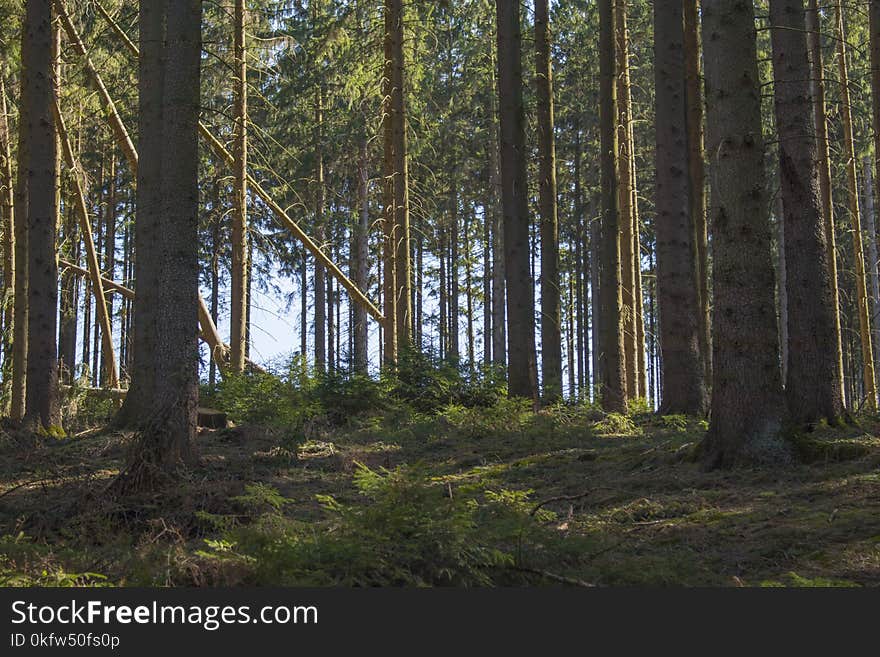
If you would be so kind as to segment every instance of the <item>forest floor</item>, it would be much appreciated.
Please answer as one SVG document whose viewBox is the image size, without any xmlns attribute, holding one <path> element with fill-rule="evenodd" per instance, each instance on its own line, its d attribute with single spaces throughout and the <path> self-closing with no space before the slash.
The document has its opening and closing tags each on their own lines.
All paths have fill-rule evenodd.
<svg viewBox="0 0 880 657">
<path fill-rule="evenodd" d="M 60 585 L 587 585 L 783 586 L 880 585 L 880 421 L 862 417 L 859 426 L 817 429 L 809 436 L 825 446 L 818 461 L 777 469 L 706 472 L 690 458 L 704 431 L 706 423 L 677 416 L 604 416 L 586 407 L 559 406 L 536 414 L 519 403 L 504 400 L 489 408 L 448 407 L 430 415 L 390 409 L 339 427 L 316 420 L 295 437 L 279 426 L 242 425 L 224 430 L 202 430 L 197 441 L 201 463 L 160 494 L 117 499 L 109 485 L 123 464 L 133 436 L 98 428 L 67 439 L 51 439 L 25 448 L 9 434 L 0 434 L 0 585 Z"/>
</svg>

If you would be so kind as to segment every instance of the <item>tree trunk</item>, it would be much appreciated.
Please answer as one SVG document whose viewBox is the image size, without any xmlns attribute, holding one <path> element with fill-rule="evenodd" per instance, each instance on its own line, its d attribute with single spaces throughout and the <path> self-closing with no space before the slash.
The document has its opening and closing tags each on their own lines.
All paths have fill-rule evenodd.
<svg viewBox="0 0 880 657">
<path fill-rule="evenodd" d="M 541 250 L 541 327 L 543 399 L 551 404 L 562 396 L 562 363 L 559 265 L 559 230 L 557 210 L 556 160 L 554 126 L 554 108 L 551 55 L 551 39 L 549 21 L 549 0 L 535 0 L 535 54 L 536 69 L 539 197 L 539 211 Z"/>
<path fill-rule="evenodd" d="M 25 29 L 28 33 L 27 47 L 22 54 L 29 70 L 26 112 L 21 113 L 29 134 L 30 155 L 27 168 L 28 184 L 27 222 L 28 232 L 28 326 L 25 425 L 37 430 L 57 430 L 60 426 L 56 332 L 57 328 L 58 270 L 55 250 L 57 221 L 58 148 L 52 110 L 55 96 L 53 85 L 55 44 L 50 0 L 32 0 L 27 3 Z"/>
<path fill-rule="evenodd" d="M 316 240 L 322 249 L 326 248 L 325 241 L 325 220 L 324 216 L 325 190 L 323 148 L 323 88 L 319 85 L 315 92 L 315 171 L 316 180 L 315 199 L 315 232 Z M 315 301 L 314 306 L 315 370 L 319 373 L 326 371 L 327 340 L 326 336 L 327 318 L 327 285 L 324 267 L 316 260 L 314 272 Z"/>
<path fill-rule="evenodd" d="M 245 370 L 246 316 L 248 284 L 247 185 L 247 109 L 248 105 L 246 43 L 245 27 L 247 19 L 246 0 L 235 0 L 233 20 L 233 95 L 234 99 L 233 152 L 233 190 L 231 243 L 232 259 L 231 267 L 230 342 L 230 369 L 239 374 Z"/>
<path fill-rule="evenodd" d="M 817 139 L 819 162 L 819 180 L 824 229 L 828 252 L 829 275 L 834 313 L 834 331 L 832 346 L 836 359 L 837 376 L 842 388 L 844 384 L 843 355 L 840 320 L 840 308 L 836 242 L 830 158 L 825 96 L 825 72 L 822 55 L 819 16 L 816 0 L 809 0 L 806 15 L 807 42 L 810 56 L 810 91 L 812 99 L 813 126 Z"/>
<path fill-rule="evenodd" d="M 411 241 L 410 230 L 405 102 L 404 97 L 405 92 L 404 30 L 404 6 L 402 0 L 387 0 L 387 9 L 391 15 L 390 27 L 391 31 L 391 123 L 393 158 L 394 223 L 396 228 L 397 335 L 398 347 L 411 345 L 412 294 L 412 279 L 410 245 Z"/>
<path fill-rule="evenodd" d="M 149 2 L 140 4 L 140 109 L 137 244 L 136 342 L 147 341 L 136 351 L 132 385 L 142 400 L 131 419 L 141 431 L 137 447 L 122 480 L 131 488 L 153 487 L 179 465 L 193 460 L 198 398 L 198 327 L 199 311 L 198 278 L 198 132 L 201 38 L 201 0 L 169 0 L 165 11 Z M 145 309 L 144 300 L 153 305 Z"/>
<path fill-rule="evenodd" d="M 778 337 L 774 298 L 774 274 L 771 256 L 771 234 L 766 190 L 754 5 L 740 0 L 703 0 L 704 55 L 707 98 L 707 151 L 710 156 L 712 196 L 714 314 L 713 319 L 713 389 L 710 427 L 703 445 L 703 456 L 708 466 L 721 467 L 753 462 L 777 462 L 790 460 L 791 452 L 781 435 L 784 412 L 784 402 L 780 374 Z"/>
<path fill-rule="evenodd" d="M 382 113 L 383 152 L 383 271 L 384 325 L 383 362 L 385 366 L 393 368 L 397 363 L 398 331 L 396 240 L 397 236 L 395 206 L 394 145 L 392 96 L 393 94 L 393 65 L 394 51 L 393 34 L 395 29 L 392 0 L 384 0 L 384 66 L 381 91 L 383 100 Z"/>
<path fill-rule="evenodd" d="M 615 28 L 615 56 L 617 68 L 618 156 L 618 202 L 620 214 L 620 257 L 625 384 L 625 394 L 628 399 L 637 397 L 638 361 L 636 354 L 636 309 L 634 289 L 635 277 L 634 231 L 635 227 L 634 198 L 634 159 L 630 91 L 629 54 L 627 19 L 628 0 L 615 0 L 617 20 Z"/>
<path fill-rule="evenodd" d="M 836 1 L 835 7 L 838 37 L 837 42 L 837 51 L 841 92 L 841 110 L 844 138 L 844 157 L 847 175 L 848 206 L 853 229 L 854 255 L 856 279 L 856 295 L 858 303 L 859 329 L 861 345 L 865 402 L 868 411 L 875 411 L 877 407 L 877 396 L 867 290 L 857 183 L 857 163 L 855 151 L 848 73 L 847 52 L 843 10 L 840 0 Z"/>
<path fill-rule="evenodd" d="M 663 382 L 660 413 L 701 415 L 705 412 L 707 403 L 705 372 L 700 350 L 700 310 L 693 227 L 689 192 L 684 43 L 682 4 L 680 0 L 658 0 L 654 3 L 656 130 L 656 224 L 657 280 L 660 317 L 660 344 L 663 362 Z"/>
<path fill-rule="evenodd" d="M 8 381 L 11 376 L 13 311 L 12 302 L 15 286 L 15 215 L 14 208 L 15 186 L 12 163 L 12 135 L 10 125 L 5 83 L 0 75 L 0 218 L 2 218 L 3 286 L 0 298 L 0 311 L 2 315 L 3 342 L 2 346 L 3 360 L 3 380 Z"/>
<path fill-rule="evenodd" d="M 506 345 L 506 325 L 505 308 L 506 308 L 503 229 L 504 225 L 504 215 L 501 200 L 500 154 L 500 136 L 497 106 L 498 97 L 496 75 L 496 57 L 493 51 L 491 61 L 490 117 L 491 125 L 491 141 L 488 147 L 490 162 L 490 214 L 492 225 L 492 244 L 491 248 L 492 276 L 492 361 L 495 366 L 504 368 L 507 362 Z"/>
<path fill-rule="evenodd" d="M 787 336 L 786 399 L 790 420 L 801 425 L 821 419 L 835 420 L 843 414 L 843 401 L 840 393 L 841 383 L 837 378 L 836 354 L 827 347 L 833 343 L 835 329 L 828 246 L 825 236 L 819 180 L 819 155 L 811 114 L 810 75 L 803 0 L 770 0 L 776 126 L 779 140 L 779 165 L 784 227 L 784 258 L 786 277 Z"/>
<path fill-rule="evenodd" d="M 353 233 L 354 238 L 352 246 L 353 270 L 353 276 L 357 286 L 366 293 L 368 289 L 368 255 L 369 214 L 368 195 L 369 178 L 368 167 L 368 143 L 366 137 L 361 141 L 358 168 L 358 222 Z M 368 339 L 367 314 L 365 309 L 359 304 L 353 304 L 354 362 L 354 372 L 366 375 L 368 367 Z"/>
<path fill-rule="evenodd" d="M 788 323 L 787 268 L 786 270 L 784 206 L 781 192 L 776 198 L 775 209 L 778 247 L 777 252 L 777 278 L 778 316 L 780 352 L 781 376 L 782 384 L 786 386 L 788 371 L 788 350 L 789 346 Z"/>
<path fill-rule="evenodd" d="M 686 94 L 686 109 L 690 214 L 693 227 L 699 304 L 699 345 L 707 383 L 711 378 L 711 352 L 708 246 L 708 235 L 706 217 L 703 110 L 702 87 L 701 47 L 699 17 L 700 0 L 684 0 L 684 46 Z"/>
<path fill-rule="evenodd" d="M 866 224 L 868 282 L 871 301 L 872 342 L 874 349 L 875 372 L 880 368 L 880 327 L 878 327 L 878 315 L 880 315 L 880 278 L 878 278 L 878 253 L 876 233 L 876 224 L 872 162 L 870 157 L 865 157 L 863 162 L 864 178 L 864 209 Z"/>
<path fill-rule="evenodd" d="M 104 254 L 103 271 L 110 280 L 116 280 L 115 274 L 116 262 L 116 224 L 117 198 L 117 179 L 116 158 L 111 145 L 109 190 L 104 225 Z M 116 368 L 115 355 L 110 352 L 103 346 L 101 360 L 101 386 L 118 387 L 118 378 L 116 374 Z M 107 292 L 104 296 L 110 334 L 108 341 L 112 349 L 113 339 L 113 300 L 111 292 Z M 115 385 L 111 385 L 111 378 L 115 381 Z"/>
<path fill-rule="evenodd" d="M 496 4 L 500 113 L 500 173 L 502 188 L 503 225 L 508 327 L 508 389 L 511 396 L 528 398 L 538 403 L 537 365 L 536 360 L 533 282 L 529 274 L 529 225 L 526 171 L 525 120 L 522 79 L 520 3 L 499 1 Z"/>
<path fill-rule="evenodd" d="M 21 421 L 25 415 L 28 325 L 28 210 L 30 154 L 30 132 L 27 114 L 29 102 L 31 67 L 28 57 L 23 56 L 20 80 L 17 162 L 17 173 L 13 212 L 15 217 L 13 254 L 15 264 L 12 353 L 12 380 L 10 416 L 14 421 Z M 24 55 L 32 49 L 29 43 L 30 33 L 29 29 L 21 29 L 21 50 Z"/>
</svg>

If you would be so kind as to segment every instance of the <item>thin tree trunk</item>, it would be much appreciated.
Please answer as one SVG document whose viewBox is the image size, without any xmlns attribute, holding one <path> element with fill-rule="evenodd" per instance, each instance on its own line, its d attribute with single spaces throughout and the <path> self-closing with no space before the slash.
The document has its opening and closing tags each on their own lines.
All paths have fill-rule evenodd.
<svg viewBox="0 0 880 657">
<path fill-rule="evenodd" d="M 366 292 L 368 288 L 368 244 L 369 222 L 368 190 L 369 184 L 368 161 L 368 143 L 366 137 L 361 141 L 358 165 L 358 221 L 353 234 L 354 238 L 352 246 L 353 270 L 353 277 L 359 288 Z M 366 374 L 368 367 L 368 346 L 367 317 L 366 310 L 359 304 L 353 304 L 353 351 L 354 369 L 357 373 Z"/>
<path fill-rule="evenodd" d="M 111 145 L 110 166 L 110 178 L 108 198 L 104 224 L 104 255 L 103 270 L 109 279 L 116 280 L 115 274 L 116 264 L 116 222 L 117 200 L 117 179 L 116 158 Z M 102 349 L 101 366 L 101 385 L 106 386 L 110 385 L 109 371 L 113 371 L 117 387 L 119 378 L 115 376 L 116 369 L 115 356 L 107 351 L 106 346 Z M 108 292 L 105 296 L 105 302 L 108 320 L 109 338 L 109 345 L 113 346 L 113 302 L 112 295 Z"/>
<path fill-rule="evenodd" d="M 248 138 L 247 121 L 248 103 L 246 46 L 246 32 L 247 12 L 245 0 L 235 0 L 233 18 L 233 95 L 234 99 L 233 152 L 233 190 L 231 243 L 232 261 L 231 265 L 230 344 L 230 368 L 234 373 L 244 372 L 247 328 L 246 317 L 248 282 L 247 186 Z"/>
<path fill-rule="evenodd" d="M 871 301 L 872 342 L 874 349 L 875 372 L 880 368 L 880 328 L 878 328 L 878 316 L 880 316 L 880 278 L 878 278 L 878 253 L 876 233 L 876 224 L 872 162 L 870 157 L 865 157 L 863 162 L 864 178 L 864 204 L 866 225 L 868 281 Z"/>
<path fill-rule="evenodd" d="M 838 37 L 837 42 L 837 52 L 841 93 L 841 110 L 844 138 L 844 155 L 847 177 L 848 204 L 853 230 L 854 254 L 856 278 L 856 293 L 858 305 L 859 326 L 866 405 L 867 411 L 874 411 L 877 407 L 877 396 L 867 290 L 860 214 L 858 197 L 857 168 L 852 120 L 852 110 L 850 98 L 846 42 L 845 38 L 843 9 L 840 0 L 836 1 L 835 7 Z"/>
<path fill-rule="evenodd" d="M 706 216 L 703 112 L 701 50 L 699 15 L 700 0 L 684 0 L 684 45 L 686 96 L 686 108 L 690 213 L 693 226 L 699 306 L 699 345 L 707 383 L 711 378 L 711 337 L 709 285 L 708 234 Z"/>
<path fill-rule="evenodd" d="M 601 218 L 601 263 L 599 337 L 600 342 L 601 398 L 602 406 L 606 411 L 623 412 L 627 409 L 624 350 L 621 263 L 619 189 L 617 156 L 619 152 L 617 124 L 617 67 L 614 44 L 618 19 L 615 0 L 599 0 L 600 116 Z"/>
<path fill-rule="evenodd" d="M 539 167 L 539 211 L 541 250 L 541 315 L 542 383 L 544 400 L 552 403 L 562 396 L 562 362 L 559 265 L 559 233 L 557 201 L 555 138 L 554 131 L 554 107 L 551 58 L 551 38 L 549 10 L 549 0 L 535 0 L 535 54 L 537 101 L 537 120 Z"/>
<path fill-rule="evenodd" d="M 828 252 L 829 275 L 834 313 L 834 334 L 832 340 L 832 348 L 835 354 L 837 365 L 837 378 L 841 383 L 842 390 L 844 385 L 843 354 L 841 333 L 839 289 L 832 183 L 825 96 L 825 72 L 822 55 L 819 16 L 816 0 L 808 0 L 805 23 L 811 68 L 810 72 L 813 124 L 817 140 L 819 161 L 819 180 L 824 229 Z"/>
<path fill-rule="evenodd" d="M 775 209 L 778 247 L 777 252 L 777 279 L 778 315 L 780 351 L 781 375 L 783 386 L 787 385 L 788 375 L 788 351 L 789 347 L 788 324 L 788 309 L 787 276 L 785 242 L 785 214 L 782 193 L 776 196 Z"/>
<path fill-rule="evenodd" d="M 315 92 L 315 145 L 316 164 L 315 174 L 316 178 L 315 199 L 315 233 L 317 242 L 322 249 L 326 247 L 325 242 L 325 220 L 324 216 L 325 190 L 323 148 L 323 88 L 319 85 Z M 324 267 L 316 261 L 314 271 L 315 302 L 314 307 L 315 365 L 316 371 L 322 374 L 326 369 L 327 341 L 326 331 L 327 323 L 327 284 Z"/>
<path fill-rule="evenodd" d="M 395 202 L 395 175 L 393 117 L 392 97 L 393 93 L 393 64 L 394 52 L 393 33 L 395 29 L 392 0 L 385 0 L 384 9 L 384 68 L 382 82 L 382 95 L 383 99 L 382 114 L 383 151 L 383 262 L 384 334 L 383 362 L 386 368 L 393 368 L 397 362 L 398 330 L 396 241 L 397 237 Z"/>
<path fill-rule="evenodd" d="M 0 307 L 2 314 L 3 342 L 2 347 L 3 359 L 3 380 L 7 381 L 11 373 L 13 312 L 12 300 L 14 295 L 16 274 L 15 269 L 15 183 L 12 164 L 12 134 L 10 125 L 5 82 L 0 74 L 0 217 L 2 217 L 3 285 Z"/>
<path fill-rule="evenodd" d="M 504 216 L 501 199 L 500 154 L 500 136 L 497 105 L 496 54 L 493 49 L 491 60 L 490 116 L 491 126 L 491 141 L 488 147 L 490 162 L 490 212 L 492 227 L 492 244 L 491 249 L 492 273 L 492 362 L 496 367 L 505 368 L 507 360 L 506 320 L 505 313 L 506 304 L 504 258 Z"/>
<path fill-rule="evenodd" d="M 410 245 L 411 239 L 409 204 L 405 99 L 404 25 L 404 6 L 402 0 L 386 0 L 386 11 L 390 13 L 390 22 L 385 24 L 390 30 L 391 78 L 390 120 L 391 124 L 393 192 L 394 206 L 394 223 L 396 230 L 396 273 L 397 295 L 396 310 L 398 347 L 403 346 L 409 347 L 411 342 L 412 298 L 412 279 Z"/>
<path fill-rule="evenodd" d="M 634 155 L 631 108 L 628 33 L 627 20 L 628 0 L 615 0 L 617 16 L 615 43 L 615 55 L 617 67 L 618 156 L 618 201 L 620 212 L 620 257 L 625 380 L 625 393 L 628 400 L 638 396 L 638 383 L 636 347 L 637 319 L 635 297 L 635 256 L 634 249 L 635 215 L 633 206 L 634 200 Z"/>
</svg>

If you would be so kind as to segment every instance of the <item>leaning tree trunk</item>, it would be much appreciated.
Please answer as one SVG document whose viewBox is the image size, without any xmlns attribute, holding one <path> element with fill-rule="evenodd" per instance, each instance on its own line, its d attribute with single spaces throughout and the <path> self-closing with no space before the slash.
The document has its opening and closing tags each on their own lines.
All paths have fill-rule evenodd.
<svg viewBox="0 0 880 657">
<path fill-rule="evenodd" d="M 738 0 L 703 0 L 703 24 L 707 109 L 707 144 L 710 161 L 712 197 L 714 311 L 713 316 L 713 388 L 710 427 L 703 445 L 703 457 L 709 466 L 732 466 L 740 463 L 785 461 L 791 458 L 790 449 L 782 437 L 784 403 L 780 373 L 778 336 L 774 300 L 774 274 L 771 256 L 771 234 L 766 190 L 754 5 Z"/>
<path fill-rule="evenodd" d="M 600 292 L 600 313 L 598 326 L 601 382 L 600 391 L 602 407 L 607 411 L 623 412 L 627 410 L 622 313 L 620 225 L 618 187 L 618 136 L 616 126 L 618 116 L 616 82 L 617 71 L 615 51 L 616 20 L 615 0 L 599 0 L 600 100 L 601 242 L 598 250 L 601 259 Z"/>
<path fill-rule="evenodd" d="M 58 271 L 55 249 L 57 221 L 58 146 L 53 113 L 55 91 L 53 86 L 54 72 L 52 13 L 51 0 L 32 0 L 27 3 L 25 29 L 28 33 L 26 50 L 22 54 L 29 70 L 26 112 L 21 114 L 28 127 L 30 155 L 26 172 L 28 179 L 27 225 L 28 233 L 28 274 L 29 282 L 27 300 L 29 309 L 26 390 L 25 425 L 37 430 L 56 430 L 60 425 L 56 331 L 57 327 Z"/>
<path fill-rule="evenodd" d="M 519 3 L 500 0 L 496 4 L 498 65 L 499 74 L 500 148 L 504 246 L 508 327 L 508 388 L 511 396 L 530 398 L 537 403 L 538 395 L 534 313 L 535 309 L 533 283 L 530 274 L 530 250 L 526 168 L 525 119 L 522 78 L 520 9 Z"/>
<path fill-rule="evenodd" d="M 656 142 L 656 224 L 657 283 L 660 317 L 660 343 L 663 367 L 663 382 L 660 413 L 702 415 L 708 403 L 700 345 L 700 313 L 698 271 L 689 193 L 687 126 L 683 18 L 681 0 L 654 0 L 655 53 Z"/>
<path fill-rule="evenodd" d="M 833 297 L 831 288 L 828 244 L 825 235 L 819 179 L 819 155 L 812 122 L 810 92 L 810 70 L 805 32 L 805 13 L 803 0 L 771 0 L 770 7 L 774 78 L 775 115 L 778 139 L 780 181 L 783 208 L 788 335 L 786 397 L 790 421 L 802 424 L 822 419 L 835 420 L 843 414 L 843 403 L 835 353 L 827 347 L 833 343 L 835 330 Z"/>
<path fill-rule="evenodd" d="M 554 107 L 552 77 L 549 0 L 536 0 L 535 5 L 535 50 L 537 105 L 537 122 L 539 165 L 539 203 L 541 250 L 541 326 L 543 398 L 551 403 L 561 397 L 562 389 L 561 319 L 560 312 L 559 249 L 559 229 L 557 213 L 556 163 L 554 125 Z"/>
</svg>

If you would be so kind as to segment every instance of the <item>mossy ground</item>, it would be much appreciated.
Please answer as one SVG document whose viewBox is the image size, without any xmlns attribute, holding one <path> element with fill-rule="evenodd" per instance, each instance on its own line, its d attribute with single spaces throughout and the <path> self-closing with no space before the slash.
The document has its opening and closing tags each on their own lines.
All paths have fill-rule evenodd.
<svg viewBox="0 0 880 657">
<path fill-rule="evenodd" d="M 354 484 L 361 463 L 376 472 L 417 464 L 429 484 L 442 487 L 451 500 L 474 483 L 486 490 L 528 492 L 516 503 L 541 513 L 527 513 L 543 533 L 530 535 L 527 557 L 516 557 L 516 568 L 492 580 L 499 584 L 555 584 L 578 581 L 599 585 L 782 586 L 877 585 L 880 575 L 880 421 L 862 417 L 860 427 L 818 428 L 809 438 L 830 446 L 827 459 L 780 470 L 705 471 L 690 458 L 706 427 L 703 422 L 681 417 L 659 417 L 649 414 L 606 417 L 587 407 L 561 406 L 535 414 L 524 404 L 503 400 L 488 409 L 451 406 L 431 416 L 400 408 L 368 413 L 339 426 L 315 420 L 295 436 L 282 429 L 250 425 L 199 434 L 200 467 L 182 474 L 178 485 L 155 496 L 119 499 L 107 491 L 123 463 L 132 437 L 99 429 L 72 438 L 45 440 L 26 447 L 4 435 L 0 439 L 0 584 L 225 585 L 271 583 L 257 577 L 252 559 L 218 559 L 215 550 L 226 545 L 224 522 L 242 527 L 255 522 L 259 513 L 242 501 L 259 482 L 273 514 L 317 531 L 334 531 L 327 518 L 326 497 L 352 508 L 373 503 Z"/>
</svg>

